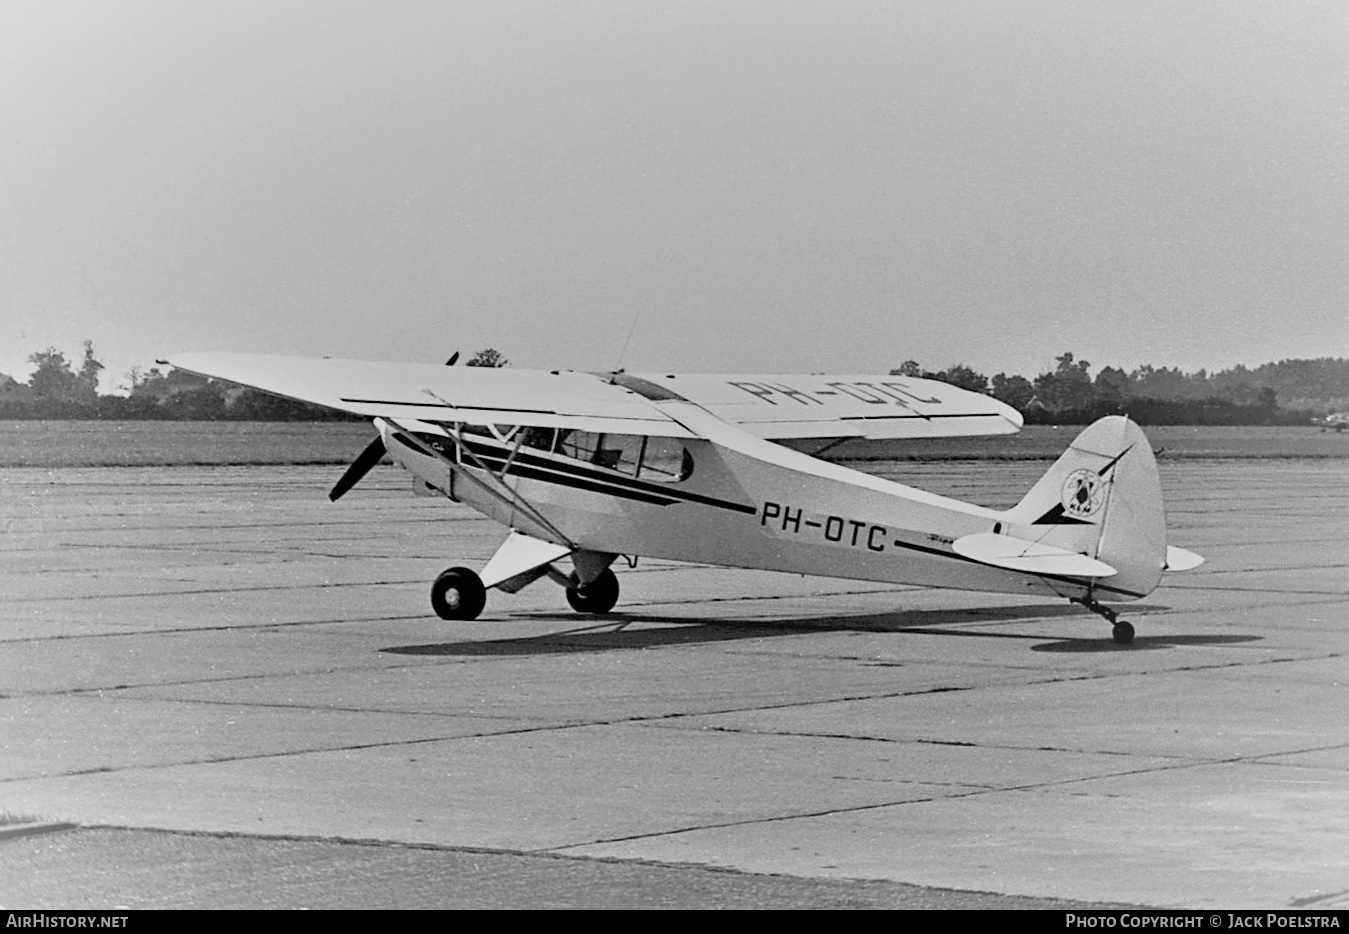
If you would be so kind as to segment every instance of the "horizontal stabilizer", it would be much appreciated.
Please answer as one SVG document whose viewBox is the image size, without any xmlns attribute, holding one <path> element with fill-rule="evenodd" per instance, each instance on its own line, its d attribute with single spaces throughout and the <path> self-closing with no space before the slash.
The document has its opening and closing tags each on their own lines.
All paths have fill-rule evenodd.
<svg viewBox="0 0 1349 934">
<path fill-rule="evenodd" d="M 1117 573 L 1114 567 L 1086 555 L 1058 547 L 989 532 L 963 536 L 953 543 L 952 548 L 959 555 L 981 563 L 1024 573 L 1079 577 L 1108 577 Z"/>
<path fill-rule="evenodd" d="M 484 587 L 489 589 L 495 587 L 512 594 L 547 573 L 547 567 L 550 563 L 571 553 L 571 548 L 536 539 L 513 530 L 480 574 Z"/>
<path fill-rule="evenodd" d="M 1200 555 L 1189 550 L 1173 546 L 1168 546 L 1166 552 L 1166 564 L 1164 570 L 1169 571 L 1186 571 L 1197 567 L 1204 563 L 1204 558 Z"/>
</svg>

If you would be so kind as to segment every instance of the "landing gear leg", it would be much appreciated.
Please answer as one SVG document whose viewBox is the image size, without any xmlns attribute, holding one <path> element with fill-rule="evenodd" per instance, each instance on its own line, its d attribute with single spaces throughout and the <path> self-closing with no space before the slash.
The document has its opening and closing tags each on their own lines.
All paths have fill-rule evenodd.
<svg viewBox="0 0 1349 934">
<path fill-rule="evenodd" d="M 1120 620 L 1114 610 L 1096 601 L 1089 596 L 1084 598 L 1070 597 L 1070 602 L 1081 605 L 1102 617 L 1112 624 L 1112 639 L 1116 644 L 1127 645 L 1134 643 L 1135 632 L 1134 627 L 1126 621 Z"/>
</svg>

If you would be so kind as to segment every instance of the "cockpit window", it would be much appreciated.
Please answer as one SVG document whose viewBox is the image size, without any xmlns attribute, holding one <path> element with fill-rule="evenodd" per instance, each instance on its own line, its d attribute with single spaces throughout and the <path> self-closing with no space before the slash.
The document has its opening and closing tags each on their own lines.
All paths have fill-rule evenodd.
<svg viewBox="0 0 1349 934">
<path fill-rule="evenodd" d="M 692 475 L 694 467 L 692 455 L 677 439 L 660 437 L 523 426 L 479 426 L 464 424 L 458 427 L 465 435 L 491 438 L 502 443 L 553 453 L 650 481 L 665 483 L 683 482 Z M 441 439 L 446 442 L 436 448 L 449 456 L 456 453 L 451 439 Z"/>
<path fill-rule="evenodd" d="M 561 429 L 558 433 L 556 452 L 565 456 L 637 477 L 658 482 L 679 482 L 691 475 L 693 467 L 691 456 L 684 447 L 672 439 L 613 433 L 602 433 Z"/>
</svg>

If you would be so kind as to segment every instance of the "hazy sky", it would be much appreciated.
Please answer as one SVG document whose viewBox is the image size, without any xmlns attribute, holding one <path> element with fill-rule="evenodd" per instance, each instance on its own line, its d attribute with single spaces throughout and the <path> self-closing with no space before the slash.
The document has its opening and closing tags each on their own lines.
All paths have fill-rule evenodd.
<svg viewBox="0 0 1349 934">
<path fill-rule="evenodd" d="M 632 370 L 883 372 L 907 360 L 1034 375 L 1067 349 L 1099 366 L 1151 364 L 1216 369 L 1289 357 L 1349 356 L 1349 8 L 1339 0 L 1102 2 L 1043 0 L 820 2 L 784 0 L 582 0 L 379 2 L 325 0 L 0 0 L 0 370 L 26 379 L 28 354 L 52 343 L 75 358 L 88 337 L 114 377 L 176 350 L 237 350 L 440 362 L 453 351 L 497 347 L 517 365 L 599 369 L 622 364 Z"/>
</svg>

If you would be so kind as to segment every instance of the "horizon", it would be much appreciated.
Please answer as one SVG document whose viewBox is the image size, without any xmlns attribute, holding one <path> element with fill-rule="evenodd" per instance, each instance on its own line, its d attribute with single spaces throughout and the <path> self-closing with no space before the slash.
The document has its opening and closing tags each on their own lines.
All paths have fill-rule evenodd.
<svg viewBox="0 0 1349 934">
<path fill-rule="evenodd" d="M 1099 364 L 1088 360 L 1088 371 L 1093 378 L 1108 366 L 1131 375 L 1137 373 L 1143 366 L 1153 366 L 1157 371 L 1178 369 L 1183 376 L 1192 377 L 1203 373 L 1208 377 L 1236 370 L 1239 365 L 1249 371 L 1254 371 L 1264 366 L 1272 366 L 1288 363 L 1338 363 L 1349 362 L 1349 357 L 1318 357 L 1314 358 L 1283 358 L 1252 365 L 1242 364 L 1210 370 L 1205 368 L 1189 369 L 1157 366 L 1144 361 L 1126 369 L 1111 363 Z M 120 375 L 111 374 L 106 365 L 100 374 L 99 395 L 129 395 L 130 386 L 122 384 L 129 378 L 130 370 Z M 1054 365 L 1037 372 L 1015 372 L 1005 369 L 983 370 L 971 367 L 978 374 L 990 379 L 998 375 L 1023 377 L 1033 382 L 1036 377 L 1054 371 Z M 465 366 L 465 361 L 477 353 L 491 349 L 497 350 L 507 361 L 505 366 L 527 369 L 543 369 L 538 367 L 517 367 L 509 354 L 497 348 L 478 348 L 461 354 L 455 365 Z M 132 364 L 138 371 L 138 375 L 143 378 L 153 370 L 160 370 L 163 376 L 176 369 L 170 364 L 151 361 L 148 365 Z M 9 376 L 25 386 L 36 368 L 30 363 L 24 376 L 0 370 L 0 377 Z M 965 364 L 957 363 L 941 367 L 929 366 L 919 359 L 915 362 L 928 373 L 940 373 Z M 83 357 L 65 354 L 64 348 L 54 347 L 62 353 L 73 371 L 78 373 Z M 718 371 L 713 375 L 793 375 L 764 373 L 754 374 L 743 371 Z M 887 375 L 907 361 L 901 361 L 882 371 L 877 371 L 871 375 Z M 1078 363 L 1083 359 L 1075 351 L 1065 350 L 1055 355 L 1055 360 L 1064 353 L 1071 353 Z M 856 370 L 838 370 L 834 375 L 845 375 L 861 373 Z M 95 345 L 93 358 L 101 362 L 101 355 Z M 682 371 L 687 375 L 710 371 Z M 622 368 L 621 372 L 639 372 L 626 368 Z M 115 386 L 111 382 L 114 375 L 118 381 Z M 51 344 L 40 350 L 54 349 Z M 351 359 L 374 359 L 370 358 L 346 358 Z"/>
</svg>

